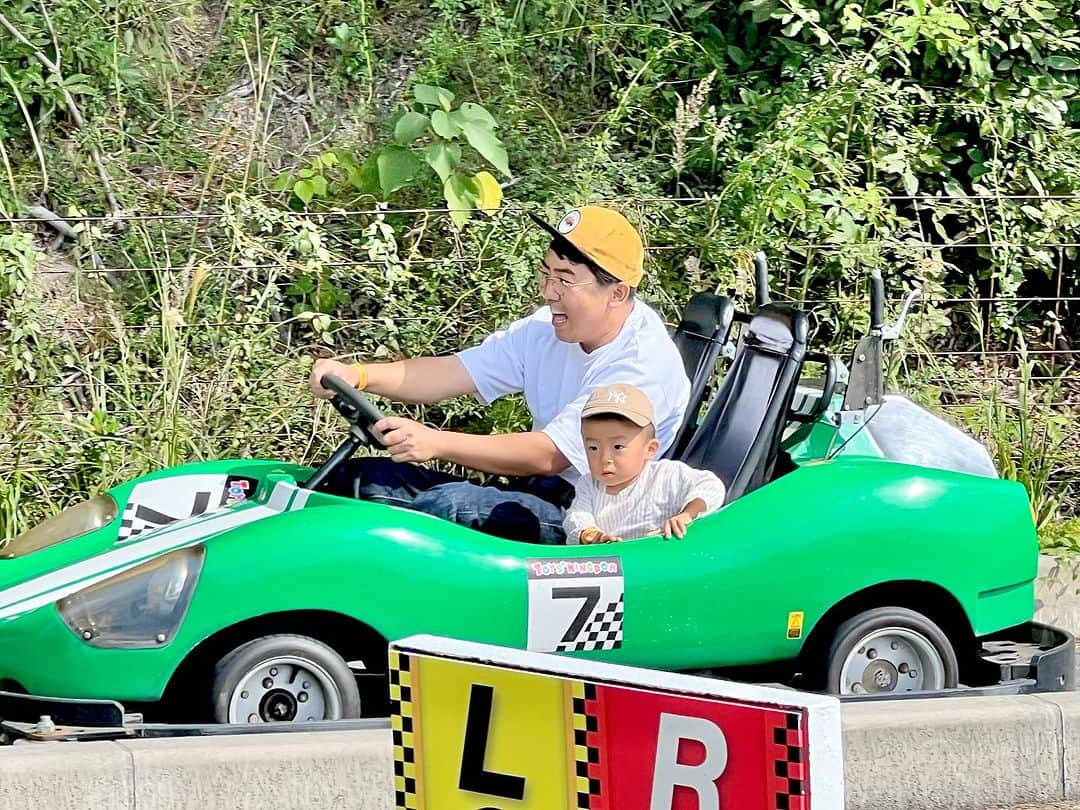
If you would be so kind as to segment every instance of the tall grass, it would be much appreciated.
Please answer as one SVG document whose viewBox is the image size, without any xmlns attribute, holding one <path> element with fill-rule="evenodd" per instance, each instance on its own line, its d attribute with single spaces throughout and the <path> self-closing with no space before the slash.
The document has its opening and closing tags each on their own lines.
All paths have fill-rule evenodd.
<svg viewBox="0 0 1080 810">
<path fill-rule="evenodd" d="M 1045 530 L 1058 514 L 1064 491 L 1062 483 L 1054 481 L 1055 474 L 1067 458 L 1065 441 L 1074 418 L 1055 405 L 1061 390 L 1060 379 L 1037 385 L 1032 382 L 1034 364 L 1021 343 L 1015 395 L 1010 396 L 994 386 L 989 387 L 983 411 L 984 427 L 997 467 L 1002 476 L 1022 483 L 1028 491 L 1039 530 Z"/>
</svg>

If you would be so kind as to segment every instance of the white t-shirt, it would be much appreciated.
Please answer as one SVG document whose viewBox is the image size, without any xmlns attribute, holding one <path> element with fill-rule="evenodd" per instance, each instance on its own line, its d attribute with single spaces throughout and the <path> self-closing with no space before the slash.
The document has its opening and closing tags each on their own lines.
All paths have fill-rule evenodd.
<svg viewBox="0 0 1080 810">
<path fill-rule="evenodd" d="M 701 516 L 723 505 L 726 491 L 723 483 L 713 472 L 691 468 L 683 462 L 671 460 L 648 461 L 636 481 L 616 494 L 608 494 L 606 485 L 589 476 L 584 476 L 577 482 L 575 496 L 563 522 L 568 544 L 579 544 L 581 531 L 593 527 L 627 539 L 659 534 L 666 520 L 679 512 L 694 499 L 701 498 L 707 505 Z"/>
<path fill-rule="evenodd" d="M 509 327 L 491 334 L 479 345 L 457 353 L 476 386 L 478 399 L 485 404 L 507 394 L 522 392 L 533 419 L 532 430 L 546 433 L 572 466 L 561 474 L 572 483 L 581 475 L 589 474 L 581 433 L 580 413 L 590 393 L 596 388 L 615 383 L 633 384 L 648 396 L 655 410 L 657 435 L 663 452 L 673 441 L 688 402 L 689 384 L 679 353 L 660 317 L 642 301 L 637 300 L 615 340 L 587 354 L 578 343 L 561 342 L 555 335 L 549 307 L 539 308 L 532 316 L 515 321 Z"/>
</svg>

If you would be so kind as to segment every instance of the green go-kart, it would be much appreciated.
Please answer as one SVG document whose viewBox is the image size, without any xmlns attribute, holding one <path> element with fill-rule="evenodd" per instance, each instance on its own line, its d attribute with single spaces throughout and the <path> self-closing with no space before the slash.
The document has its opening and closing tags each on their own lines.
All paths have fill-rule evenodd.
<svg viewBox="0 0 1080 810">
<path fill-rule="evenodd" d="M 277 461 L 223 460 L 189 464 L 149 474 L 70 508 L 13 539 L 0 552 L 0 715 L 21 700 L 60 714 L 61 699 L 173 706 L 172 717 L 239 723 L 322 720 L 385 713 L 387 640 L 423 633 L 668 670 L 744 674 L 751 666 L 800 686 L 853 696 L 896 696 L 971 687 L 1018 691 L 1072 688 L 1072 637 L 1032 621 L 1039 545 L 1024 487 L 997 477 L 987 452 L 977 442 L 908 400 L 882 392 L 881 345 L 900 329 L 884 325 L 880 276 L 872 282 L 872 326 L 848 366 L 807 352 L 807 315 L 761 296 L 754 314 L 738 316 L 725 297 L 697 295 L 675 334 L 692 379 L 693 401 L 672 455 L 717 472 L 729 487 L 726 506 L 692 524 L 681 541 L 650 537 L 604 546 L 541 546 L 501 539 L 410 510 L 333 495 L 319 489 L 329 474 L 364 443 L 375 444 L 372 426 L 380 415 L 362 395 L 328 376 L 349 434 L 335 454 L 316 470 Z M 709 380 L 725 345 L 735 347 L 722 381 L 708 397 Z M 814 359 L 827 368 L 820 386 L 801 384 L 803 366 Z M 727 340 L 734 323 L 739 325 L 737 345 Z"/>
</svg>

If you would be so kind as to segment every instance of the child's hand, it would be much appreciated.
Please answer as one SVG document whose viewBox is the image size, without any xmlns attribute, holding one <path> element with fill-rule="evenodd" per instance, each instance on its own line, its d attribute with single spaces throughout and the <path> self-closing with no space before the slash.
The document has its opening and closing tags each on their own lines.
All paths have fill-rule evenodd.
<svg viewBox="0 0 1080 810">
<path fill-rule="evenodd" d="M 686 528 L 695 518 L 684 510 L 667 519 L 661 531 L 666 540 L 674 536 L 681 539 L 685 536 Z"/>
<path fill-rule="evenodd" d="M 623 538 L 603 531 L 597 528 L 593 528 L 582 531 L 579 539 L 581 544 L 593 544 L 602 543 L 621 542 Z"/>
</svg>

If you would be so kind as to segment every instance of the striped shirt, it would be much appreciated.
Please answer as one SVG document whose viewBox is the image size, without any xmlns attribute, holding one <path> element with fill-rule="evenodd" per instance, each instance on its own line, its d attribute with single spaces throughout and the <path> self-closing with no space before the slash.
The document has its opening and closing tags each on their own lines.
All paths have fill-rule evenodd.
<svg viewBox="0 0 1080 810">
<path fill-rule="evenodd" d="M 563 522 L 568 544 L 578 544 L 582 530 L 593 527 L 624 538 L 637 538 L 661 533 L 665 521 L 678 513 L 693 500 L 699 498 L 707 504 L 703 514 L 713 511 L 723 505 L 726 491 L 723 482 L 712 472 L 692 468 L 682 462 L 671 460 L 649 461 L 635 482 L 616 494 L 608 494 L 605 484 L 585 475 L 576 483 L 575 496 Z"/>
</svg>

